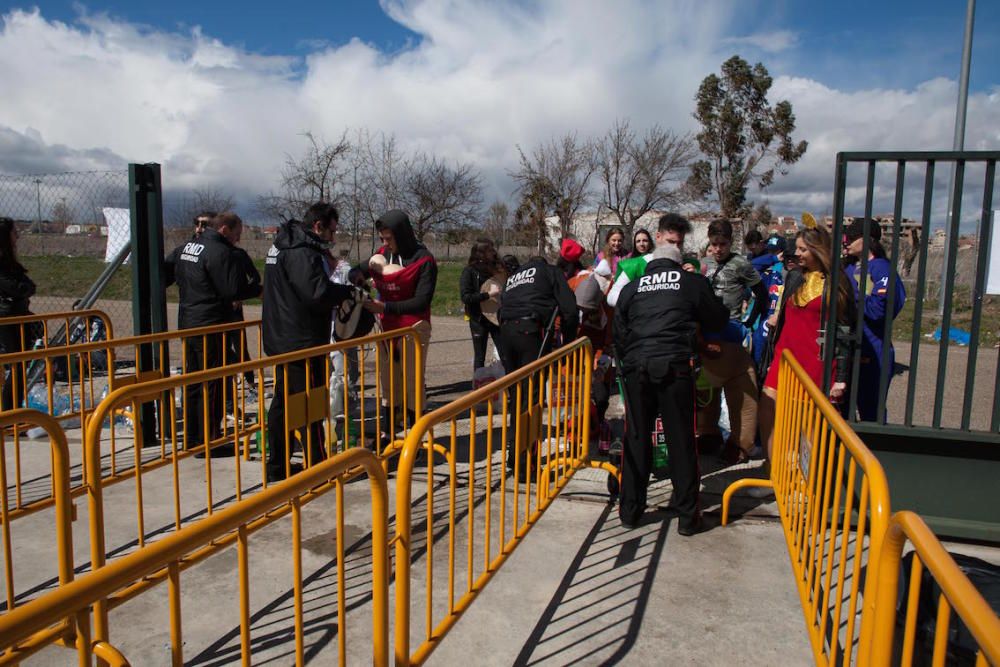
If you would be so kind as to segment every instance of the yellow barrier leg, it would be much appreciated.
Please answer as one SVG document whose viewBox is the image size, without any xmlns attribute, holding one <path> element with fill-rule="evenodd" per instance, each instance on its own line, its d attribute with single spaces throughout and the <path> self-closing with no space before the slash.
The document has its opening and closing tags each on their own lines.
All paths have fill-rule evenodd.
<svg viewBox="0 0 1000 667">
<path fill-rule="evenodd" d="M 774 488 L 773 481 L 762 479 L 747 478 L 738 480 L 729 485 L 724 492 L 722 502 L 722 512 L 721 525 L 726 526 L 728 522 L 729 505 L 732 497 L 736 492 L 742 489 L 754 487 L 761 488 Z"/>
</svg>

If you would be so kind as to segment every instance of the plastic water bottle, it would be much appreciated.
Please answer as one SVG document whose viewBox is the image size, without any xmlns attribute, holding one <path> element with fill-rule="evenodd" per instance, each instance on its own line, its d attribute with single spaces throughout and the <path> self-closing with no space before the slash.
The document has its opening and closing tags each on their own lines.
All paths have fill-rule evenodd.
<svg viewBox="0 0 1000 667">
<path fill-rule="evenodd" d="M 131 421 L 122 414 L 120 413 L 114 413 L 112 422 L 115 428 L 123 428 L 131 432 L 132 425 Z M 100 398 L 101 403 L 109 394 L 109 390 L 108 385 L 105 385 L 102 391 Z M 108 427 L 110 422 L 105 420 L 104 427 Z"/>
<path fill-rule="evenodd" d="M 26 407 L 47 413 L 49 412 L 47 387 L 42 383 L 37 383 L 30 388 L 27 396 Z"/>
</svg>

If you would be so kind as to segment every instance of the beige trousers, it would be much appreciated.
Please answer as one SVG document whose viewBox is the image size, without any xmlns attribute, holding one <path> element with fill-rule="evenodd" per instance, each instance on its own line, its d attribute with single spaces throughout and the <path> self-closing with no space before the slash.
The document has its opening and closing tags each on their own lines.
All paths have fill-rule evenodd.
<svg viewBox="0 0 1000 667">
<path fill-rule="evenodd" d="M 418 386 L 421 406 L 424 406 L 426 399 L 426 390 L 425 373 L 428 351 L 432 330 L 430 322 L 422 320 L 414 324 L 421 351 L 421 364 L 418 372 L 416 365 L 416 353 L 406 338 L 407 348 L 404 355 L 402 341 L 382 346 L 380 362 L 381 390 L 383 402 L 387 404 L 392 403 L 392 409 L 403 407 L 403 392 L 401 388 L 405 387 L 406 410 L 415 412 Z M 390 364 L 390 356 L 394 357 Z"/>
<path fill-rule="evenodd" d="M 732 435 L 731 439 L 744 451 L 749 451 L 753 446 L 757 430 L 758 394 L 756 376 L 752 359 L 749 353 L 738 343 L 722 342 L 721 347 L 721 354 L 715 359 L 702 358 L 703 372 L 713 388 L 724 390 L 728 408 Z M 716 435 L 720 432 L 718 424 L 721 410 L 720 395 L 716 390 L 710 403 L 698 411 L 698 435 Z"/>
</svg>

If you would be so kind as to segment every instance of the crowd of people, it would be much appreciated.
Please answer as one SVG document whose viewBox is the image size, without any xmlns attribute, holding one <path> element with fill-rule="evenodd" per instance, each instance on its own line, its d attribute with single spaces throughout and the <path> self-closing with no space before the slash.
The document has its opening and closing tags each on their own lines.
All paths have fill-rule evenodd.
<svg viewBox="0 0 1000 667">
<path fill-rule="evenodd" d="M 623 526 L 637 526 L 646 508 L 646 488 L 652 464 L 651 434 L 657 417 L 661 417 L 668 447 L 673 490 L 671 509 L 679 515 L 679 533 L 689 536 L 703 529 L 698 500 L 698 454 L 717 452 L 723 464 L 735 464 L 770 456 L 777 392 L 778 360 L 787 348 L 818 386 L 823 384 L 823 333 L 832 298 L 836 300 L 837 328 L 830 399 L 846 413 L 849 373 L 855 354 L 860 366 L 856 406 L 860 420 L 878 420 L 881 370 L 894 361 L 891 343 L 882 348 L 886 321 L 899 313 L 906 298 L 901 280 L 892 281 L 877 223 L 854 220 L 846 229 L 842 243 L 835 243 L 826 228 L 804 228 L 791 239 L 776 233 L 766 237 L 754 229 L 743 238 L 746 255 L 733 252 L 734 230 L 729 220 L 714 220 L 708 227 L 708 244 L 703 248 L 684 247 L 692 226 L 683 216 L 670 213 L 659 218 L 656 231 L 637 229 L 628 248 L 624 230 L 611 228 L 592 264 L 583 262 L 584 248 L 573 238 L 562 239 L 555 266 L 538 256 L 516 269 L 505 268 L 491 240 L 477 240 L 461 279 L 461 293 L 475 348 L 474 367 L 482 366 L 491 337 L 508 372 L 542 355 L 553 345 L 586 335 L 596 353 L 592 390 L 597 432 L 602 432 L 610 395 L 618 379 L 627 415 L 619 516 Z M 834 256 L 841 252 L 846 266 L 841 280 L 830 281 Z M 498 302 L 499 327 L 487 320 L 482 304 Z M 894 312 L 887 313 L 889 283 L 895 284 Z M 859 317 L 863 334 L 860 347 L 851 343 Z M 724 400 L 728 411 L 727 436 L 719 424 Z M 863 286 L 860 257 L 868 252 Z"/>
<path fill-rule="evenodd" d="M 629 247 L 623 229 L 611 229 L 592 263 L 576 239 L 562 238 L 555 264 L 540 256 L 519 259 L 501 255 L 492 240 L 475 241 L 457 286 L 470 328 L 474 369 L 484 366 L 490 340 L 508 374 L 581 335 L 590 339 L 595 355 L 592 391 L 596 433 L 606 427 L 606 411 L 617 383 L 627 412 L 619 515 L 623 526 L 637 526 L 645 510 L 652 457 L 651 432 L 658 415 L 665 431 L 680 534 L 691 535 L 704 529 L 699 507 L 698 455 L 717 451 L 724 462 L 732 464 L 770 455 L 777 390 L 777 360 L 787 348 L 818 385 L 823 375 L 822 329 L 834 299 L 839 322 L 830 399 L 845 407 L 851 363 L 857 354 L 860 369 L 856 405 L 861 420 L 879 419 L 881 371 L 894 362 L 892 344 L 882 344 L 886 322 L 902 309 L 905 293 L 881 247 L 878 223 L 854 220 L 838 244 L 823 227 L 804 228 L 793 239 L 751 231 L 744 239 L 747 255 L 733 252 L 733 226 L 725 219 L 710 223 L 706 248 L 684 247 L 692 226 L 682 215 L 669 213 L 660 217 L 655 230 L 636 229 Z M 333 204 L 315 203 L 299 219 L 282 223 L 267 255 L 263 281 L 247 253 L 239 247 L 243 223 L 237 214 L 206 212 L 196 217 L 193 236 L 164 259 L 165 276 L 180 289 L 178 328 L 187 329 L 242 320 L 242 302 L 261 296 L 263 349 L 270 356 L 311 348 L 366 333 L 378 321 L 384 331 L 413 327 L 423 354 L 403 355 L 407 363 L 382 364 L 383 386 L 390 386 L 390 365 L 411 413 L 423 401 L 422 368 L 431 338 L 431 304 L 439 279 L 435 258 L 417 238 L 405 211 L 389 210 L 375 223 L 382 247 L 357 267 L 332 252 L 339 216 Z M 335 358 L 333 378 L 326 378 L 327 358 L 323 355 L 278 366 L 267 418 L 268 440 L 266 475 L 273 482 L 297 471 L 290 461 L 284 397 L 313 386 L 342 385 L 344 356 Z M 221 381 L 186 388 L 184 447 L 206 453 L 205 443 L 217 440 L 224 409 Z M 0 218 L 0 316 L 26 314 L 34 286 L 16 256 L 17 229 L 12 221 Z M 221 334 L 185 340 L 185 373 L 249 358 L 242 336 Z M 308 464 L 326 456 L 321 422 L 307 427 L 301 447 Z M 19 351 L 23 344 L 10 326 L 0 328 L 0 353 Z M 16 395 L 24 396 L 23 379 L 10 372 L 3 387 L 3 409 L 12 407 L 12 384 L 20 382 Z M 510 447 L 507 466 L 528 475 L 531 457 Z M 846 258 L 843 280 L 830 281 L 835 252 Z M 233 456 L 232 445 L 216 445 L 210 456 Z M 721 401 L 728 407 L 728 437 L 720 427 Z M 851 344 L 859 318 L 863 332 L 859 346 Z M 894 312 L 888 312 L 890 286 L 895 285 Z M 355 357 L 350 364 L 353 378 L 359 366 Z"/>
</svg>

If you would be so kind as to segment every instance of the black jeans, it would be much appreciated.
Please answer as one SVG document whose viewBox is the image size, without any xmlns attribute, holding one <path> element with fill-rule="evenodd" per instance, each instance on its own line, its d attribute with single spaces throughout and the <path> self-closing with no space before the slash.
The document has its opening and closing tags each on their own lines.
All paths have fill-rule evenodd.
<svg viewBox="0 0 1000 667">
<path fill-rule="evenodd" d="M 268 450 L 267 457 L 267 471 L 278 477 L 284 478 L 289 433 L 285 429 L 285 372 L 287 368 L 288 396 L 306 391 L 308 371 L 308 387 L 323 387 L 326 382 L 326 355 L 309 359 L 275 367 L 274 394 L 267 413 Z M 306 462 L 317 463 L 325 459 L 324 434 L 322 419 L 308 424 L 311 456 L 306 456 Z M 306 443 L 302 442 L 304 453 Z"/>
<path fill-rule="evenodd" d="M 204 443 L 205 432 L 204 423 L 205 393 L 207 393 L 208 419 L 208 439 L 216 439 L 221 433 L 220 423 L 224 413 L 221 379 L 187 386 L 184 395 L 184 420 L 187 437 L 187 449 Z M 194 336 L 184 340 L 184 373 L 192 373 L 202 370 L 216 368 L 222 365 L 223 333 L 204 336 Z"/>
<path fill-rule="evenodd" d="M 2 388 L 0 388 L 0 407 L 5 411 L 26 405 L 24 365 L 21 361 L 4 365 L 0 370 L 3 375 Z M 0 353 L 9 354 L 23 351 L 21 340 L 21 328 L 17 325 L 0 326 Z"/>
<path fill-rule="evenodd" d="M 544 334 L 541 324 L 534 320 L 510 320 L 500 324 L 500 352 L 505 371 L 509 374 L 536 360 L 540 355 Z M 517 387 L 511 387 L 508 391 L 508 413 L 509 417 L 508 438 L 512 443 L 516 433 L 516 420 L 519 414 L 526 410 L 528 405 L 528 380 L 520 382 L 521 396 L 520 406 L 517 402 Z M 508 443 L 507 465 L 513 470 L 515 460 L 515 447 Z M 534 385 L 535 401 L 543 389 L 538 380 Z M 524 464 L 528 453 L 524 452 L 522 456 L 522 471 L 525 467 Z M 546 344 L 546 348 L 551 348 L 551 338 Z"/>
<path fill-rule="evenodd" d="M 470 319 L 469 323 L 474 350 L 474 370 L 481 368 L 485 365 L 485 359 L 489 338 L 492 338 L 498 352 L 500 354 L 500 327 L 487 320 L 485 318 L 478 320 Z"/>
<path fill-rule="evenodd" d="M 700 475 L 695 440 L 695 414 L 694 379 L 689 365 L 683 362 L 661 363 L 651 359 L 643 369 L 630 369 L 624 376 L 627 424 L 626 440 L 623 463 L 619 513 L 623 521 L 636 523 L 646 507 L 647 487 L 652 465 L 652 433 L 656 416 L 662 414 L 674 494 L 674 506 L 678 512 L 682 523 L 693 521 L 699 508 Z"/>
</svg>

